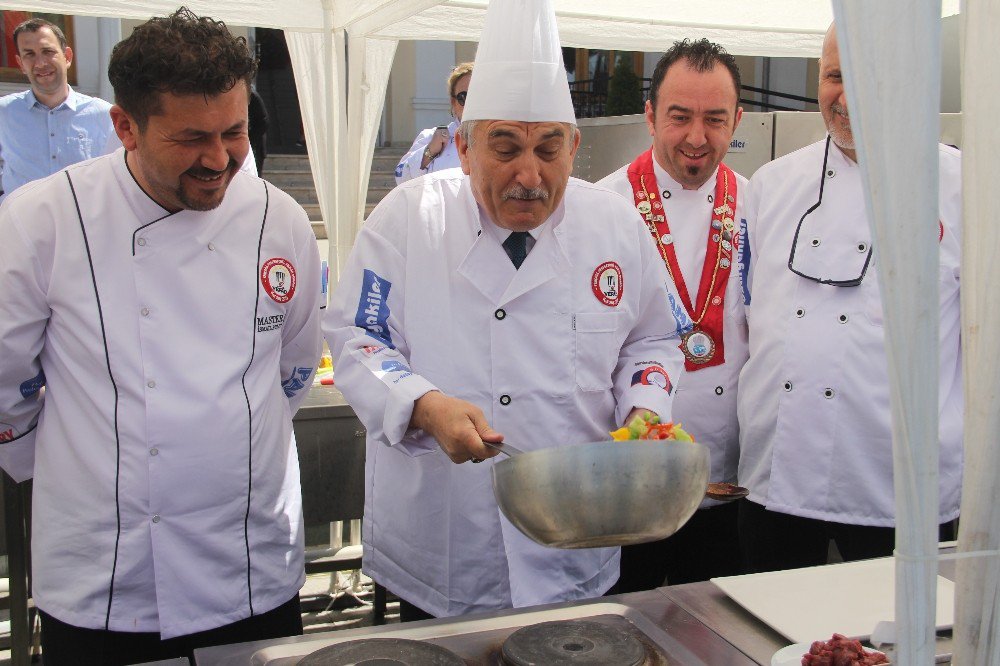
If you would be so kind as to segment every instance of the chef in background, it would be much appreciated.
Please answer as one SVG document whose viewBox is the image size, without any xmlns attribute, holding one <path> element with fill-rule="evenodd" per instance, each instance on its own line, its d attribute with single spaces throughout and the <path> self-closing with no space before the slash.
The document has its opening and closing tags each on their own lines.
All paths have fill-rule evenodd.
<svg viewBox="0 0 1000 666">
<path fill-rule="evenodd" d="M 45 665 L 126 664 L 187 656 L 197 647 L 302 633 L 298 591 L 304 581 L 301 494 L 291 418 L 305 395 L 321 348 L 318 251 L 307 217 L 293 199 L 262 180 L 238 171 L 248 151 L 247 123 L 248 91 L 257 66 L 243 39 L 234 37 L 223 23 L 180 9 L 171 16 L 148 20 L 114 48 L 108 69 L 116 100 L 110 115 L 124 148 L 19 188 L 0 206 L 0 420 L 7 435 L 0 445 L 0 464 L 19 481 L 33 472 L 32 594 L 41 618 L 41 639 Z"/>
<path fill-rule="evenodd" d="M 735 59 L 718 45 L 705 39 L 677 41 L 661 58 L 654 70 L 645 115 L 653 147 L 598 183 L 630 199 L 649 229 L 648 235 L 669 271 L 694 325 L 681 336 L 686 365 L 678 380 L 672 418 L 711 450 L 710 482 L 736 483 L 739 454 L 739 430 L 736 413 L 737 378 L 747 357 L 746 327 L 739 270 L 736 264 L 741 239 L 735 223 L 742 210 L 747 181 L 722 162 L 743 113 L 739 105 L 740 75 Z M 619 593 L 646 590 L 663 585 L 696 582 L 740 573 L 737 526 L 737 504 L 705 499 L 693 517 L 673 536 L 654 542 L 623 547 Z"/>
<path fill-rule="evenodd" d="M 740 505 L 740 538 L 750 572 L 826 564 L 829 540 L 833 539 L 845 561 L 891 555 L 894 547 L 894 506 L 891 411 L 881 298 L 875 267 L 877 252 L 871 235 L 841 70 L 835 30 L 832 26 L 825 37 L 820 64 L 818 98 L 828 137 L 765 165 L 751 177 L 744 218 L 747 230 L 741 269 L 748 272 L 747 314 L 751 354 L 741 376 L 738 401 L 741 441 L 739 482 L 750 489 L 749 501 Z M 944 524 L 958 517 L 961 491 L 963 414 L 959 305 L 960 284 L 961 216 L 960 154 L 942 144 L 939 154 L 939 223 L 932 229 L 913 229 L 913 233 L 935 233 L 939 239 L 940 385 L 940 522 Z M 942 525 L 942 536 L 950 538 L 950 525 Z"/>
<path fill-rule="evenodd" d="M 425 174 L 460 166 L 455 136 L 461 123 L 471 78 L 473 63 L 466 62 L 458 65 L 451 71 L 447 80 L 450 102 L 450 112 L 454 119 L 449 125 L 426 129 L 417 136 L 407 153 L 402 157 L 395 170 L 395 179 L 397 185 Z"/>
<path fill-rule="evenodd" d="M 619 548 L 568 550 L 542 547 L 520 533 L 500 513 L 491 487 L 491 460 L 474 465 L 497 454 L 481 442 L 509 440 L 528 450 L 604 440 L 631 416 L 648 410 L 669 419 L 675 380 L 682 361 L 677 336 L 687 318 L 664 266 L 629 200 L 569 176 L 579 139 L 550 0 L 493 0 L 489 6 L 458 142 L 463 169 L 432 174 L 394 189 L 373 212 L 361 230 L 324 320 L 324 330 L 335 359 L 337 383 L 367 429 L 366 492 L 363 539 L 365 573 L 400 597 L 403 620 L 585 599 L 607 593 L 619 576 Z M 648 380 L 651 368 L 670 379 L 660 385 Z"/>
</svg>

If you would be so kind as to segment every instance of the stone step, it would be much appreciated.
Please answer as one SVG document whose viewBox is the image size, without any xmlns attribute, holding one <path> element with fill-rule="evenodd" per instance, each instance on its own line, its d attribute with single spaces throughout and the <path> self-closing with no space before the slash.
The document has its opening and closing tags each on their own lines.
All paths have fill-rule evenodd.
<svg viewBox="0 0 1000 666">
<path fill-rule="evenodd" d="M 318 225 L 322 227 L 323 223 L 322 215 L 318 204 L 306 204 L 301 207 L 307 212 L 310 221 L 314 226 Z M 368 203 L 365 207 L 365 211 L 364 215 L 366 220 L 377 204 L 373 203 Z M 325 235 L 325 227 L 323 232 Z"/>
<path fill-rule="evenodd" d="M 264 164 L 263 173 L 265 177 L 275 171 L 294 170 L 310 170 L 310 164 L 308 155 L 276 154 L 268 154 L 265 159 Z"/>
<path fill-rule="evenodd" d="M 381 155 L 377 154 L 373 156 L 371 169 L 374 171 L 379 171 L 394 172 L 397 164 L 404 153 L 400 152 L 393 152 L 395 153 Z"/>
<path fill-rule="evenodd" d="M 291 186 L 284 186 L 280 188 L 294 198 L 300 205 L 313 204 L 318 204 L 318 197 L 315 188 L 311 185 Z"/>
<path fill-rule="evenodd" d="M 312 173 L 309 169 L 301 170 L 266 171 L 262 175 L 262 177 L 281 189 L 296 186 L 313 186 L 314 182 Z"/>
<path fill-rule="evenodd" d="M 392 172 L 374 172 L 370 175 L 369 184 L 369 188 L 386 188 L 391 189 L 396 186 L 394 175 Z"/>
</svg>

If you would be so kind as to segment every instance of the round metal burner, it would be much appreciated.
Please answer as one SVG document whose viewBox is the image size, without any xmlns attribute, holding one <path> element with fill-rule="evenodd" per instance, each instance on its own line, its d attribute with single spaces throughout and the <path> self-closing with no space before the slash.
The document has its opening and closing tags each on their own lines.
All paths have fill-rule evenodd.
<svg viewBox="0 0 1000 666">
<path fill-rule="evenodd" d="M 465 662 L 451 651 L 433 644 L 415 640 L 387 638 L 379 639 L 361 639 L 337 644 L 315 651 L 300 661 L 298 666 L 464 666 Z"/>
<path fill-rule="evenodd" d="M 637 666 L 644 661 L 646 654 L 643 644 L 634 636 L 624 631 L 592 621 L 577 620 L 548 622 L 524 627 L 511 634 L 502 644 L 502 655 L 505 663 L 515 666 Z"/>
</svg>

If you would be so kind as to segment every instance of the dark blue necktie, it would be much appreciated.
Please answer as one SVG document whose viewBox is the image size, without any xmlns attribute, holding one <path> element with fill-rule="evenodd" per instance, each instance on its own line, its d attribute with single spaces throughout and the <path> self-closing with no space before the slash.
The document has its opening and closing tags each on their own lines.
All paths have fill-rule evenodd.
<svg viewBox="0 0 1000 666">
<path fill-rule="evenodd" d="M 503 243 L 504 248 L 509 257 L 516 269 L 519 269 L 525 258 L 527 253 L 526 242 L 529 232 L 512 232 Z"/>
</svg>

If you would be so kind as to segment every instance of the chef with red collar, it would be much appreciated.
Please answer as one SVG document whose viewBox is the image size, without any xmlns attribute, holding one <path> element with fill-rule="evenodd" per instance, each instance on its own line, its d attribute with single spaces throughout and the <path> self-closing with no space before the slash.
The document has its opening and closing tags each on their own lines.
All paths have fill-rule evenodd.
<svg viewBox="0 0 1000 666">
<path fill-rule="evenodd" d="M 741 77 L 734 58 L 719 46 L 704 39 L 678 41 L 662 57 L 654 71 L 645 113 L 653 147 L 598 183 L 629 198 L 648 227 L 647 240 L 656 246 L 691 317 L 681 345 L 687 361 L 678 382 L 673 419 L 711 450 L 711 482 L 735 482 L 739 457 L 736 400 L 739 373 L 747 357 L 747 340 L 738 264 L 740 236 L 737 222 L 747 181 L 721 162 L 743 113 L 738 104 Z M 623 547 L 619 592 L 639 591 L 663 585 L 692 582 L 739 573 L 736 504 L 706 499 L 694 517 L 674 535 L 656 542 Z"/>
</svg>

